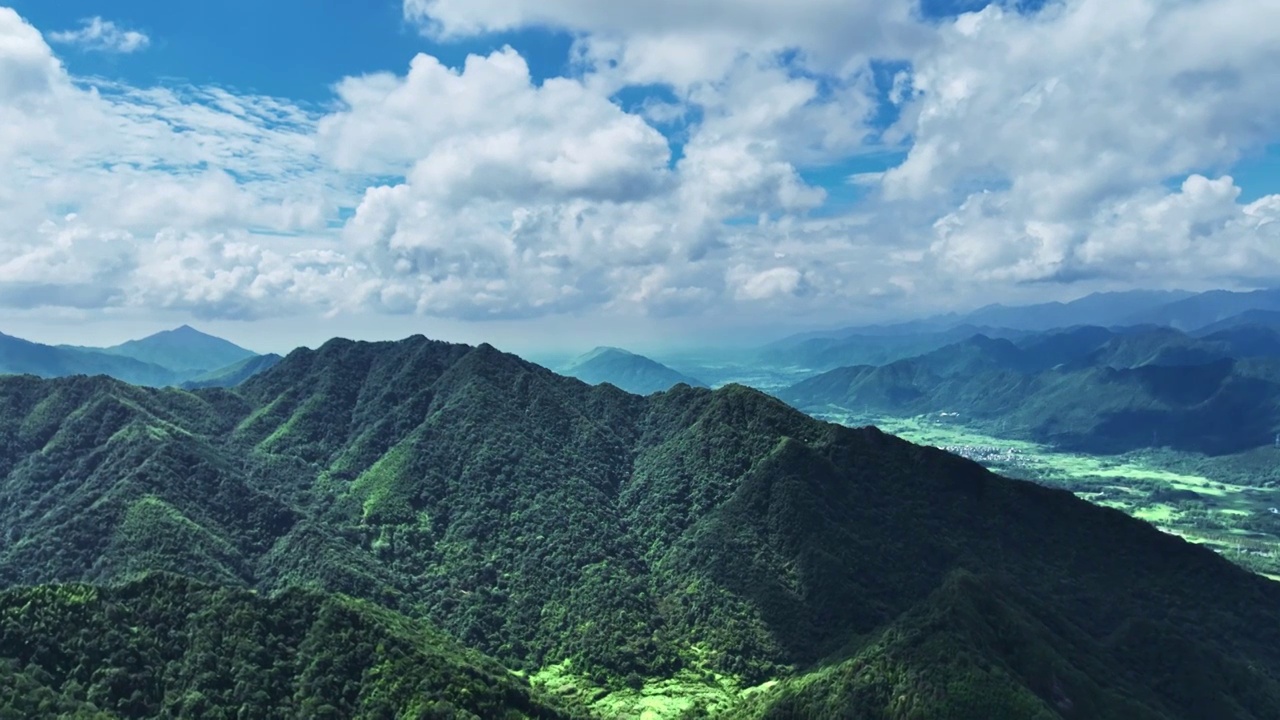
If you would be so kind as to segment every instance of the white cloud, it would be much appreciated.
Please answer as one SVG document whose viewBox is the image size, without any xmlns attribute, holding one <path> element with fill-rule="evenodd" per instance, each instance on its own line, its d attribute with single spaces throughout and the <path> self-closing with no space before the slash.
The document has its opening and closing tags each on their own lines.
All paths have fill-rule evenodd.
<svg viewBox="0 0 1280 720">
<path fill-rule="evenodd" d="M 1231 178 L 1210 181 L 1200 174 L 1225 170 L 1245 152 L 1280 138 L 1280 76 L 1263 69 L 1280 64 L 1280 48 L 1268 28 L 1280 25 L 1280 5 L 1229 0 L 1195 0 L 1172 4 L 1148 0 L 1078 0 L 1052 4 L 1036 15 L 1022 15 L 996 6 L 962 17 L 941 32 L 939 43 L 915 63 L 913 83 L 918 94 L 902 123 L 915 142 L 906 161 L 883 176 L 885 196 L 927 208 L 946 208 L 931 233 L 936 272 L 981 280 L 1074 282 L 1100 278 L 1145 285 L 1273 277 L 1280 268 L 1280 248 L 1268 252 L 1243 218 L 1260 210 L 1239 205 Z M 1163 183 L 1184 180 L 1180 191 L 1169 193 Z"/>
<path fill-rule="evenodd" d="M 38 30 L 23 22 L 12 9 L 0 7 L 0 98 L 8 98 L 8 104 L 16 104 L 49 91 L 50 87 L 57 81 L 62 72 L 61 64 L 49 51 Z"/>
<path fill-rule="evenodd" d="M 753 322 L 828 322 L 859 311 L 935 307 L 1106 287 L 1261 283 L 1280 275 L 1280 195 L 1244 204 L 1229 168 L 1243 154 L 1280 139 L 1279 54 L 1268 28 L 1280 25 L 1280 5 L 1242 0 L 1062 0 L 1031 14 L 996 6 L 949 21 L 921 21 L 912 2 L 715 0 L 649 3 L 406 0 L 405 15 L 441 38 L 537 26 L 574 33 L 570 77 L 536 78 L 517 49 L 504 48 L 449 68 L 428 54 L 409 59 L 407 70 L 336 79 L 334 105 L 325 114 L 286 100 L 205 87 L 137 87 L 70 76 L 38 31 L 9 10 L 0 9 L 0 305 L 166 309 L 212 317 L 250 317 L 293 312 L 412 313 L 467 320 L 646 313 L 656 318 L 749 316 Z M 910 149 L 898 167 L 869 170 L 859 158 L 888 144 Z M 110 35 L 105 22 L 85 25 L 97 38 Z M 886 71 L 871 59 L 900 61 Z M 891 129 L 879 119 L 902 112 Z"/>
<path fill-rule="evenodd" d="M 19 306 L 46 305 L 178 308 L 201 314 L 244 316 L 324 304 L 338 294 L 308 255 L 337 241 L 323 236 L 324 219 L 345 191 L 339 180 L 322 171 L 314 151 L 315 117 L 292 105 L 269 98 L 231 94 L 219 89 L 183 88 L 140 89 L 103 83 L 90 87 L 71 79 L 38 32 L 11 10 L 0 7 L 0 180 L 0 303 Z M 293 237 L 250 235 L 250 230 L 301 236 Z"/>
<path fill-rule="evenodd" d="M 800 286 L 803 277 L 800 271 L 791 267 L 776 267 L 760 272 L 754 272 L 744 266 L 736 266 L 729 271 L 729 278 L 731 285 L 735 286 L 735 298 L 747 300 L 762 300 L 795 293 Z"/>
<path fill-rule="evenodd" d="M 49 33 L 49 39 L 54 42 L 77 45 L 87 50 L 127 54 L 139 51 L 149 46 L 151 40 L 146 34 L 136 30 L 129 30 L 122 28 L 112 21 L 95 16 L 82 21 L 80 29 Z"/>
<path fill-rule="evenodd" d="M 455 72 L 428 55 L 417 55 L 404 79 L 386 75 L 345 79 L 336 89 L 346 108 L 321 120 L 319 131 L 326 150 L 339 167 L 379 173 L 409 173 L 421 189 L 459 205 L 475 199 L 559 199 L 583 197 L 621 202 L 650 195 L 663 183 L 670 152 L 665 138 L 638 116 L 628 114 L 573 79 L 555 78 L 534 86 L 524 59 L 510 47 L 486 57 L 470 56 L 461 72 Z"/>
<path fill-rule="evenodd" d="M 793 49 L 802 51 L 812 63 L 827 69 L 839 69 L 853 56 L 900 56 L 927 40 L 927 28 L 914 17 L 915 3 L 904 0 L 796 0 L 787 4 L 768 0 L 658 0 L 646 3 L 600 2 L 593 0 L 404 0 L 404 13 L 434 35 L 452 38 L 538 26 L 560 28 L 581 34 L 593 55 L 622 61 L 633 82 L 690 81 L 721 77 L 739 52 L 766 54 Z"/>
</svg>

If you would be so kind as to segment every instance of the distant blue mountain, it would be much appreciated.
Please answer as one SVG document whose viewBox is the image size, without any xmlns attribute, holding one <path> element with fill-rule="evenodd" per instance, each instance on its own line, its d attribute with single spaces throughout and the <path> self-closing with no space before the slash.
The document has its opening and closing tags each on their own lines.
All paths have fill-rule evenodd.
<svg viewBox="0 0 1280 720">
<path fill-rule="evenodd" d="M 170 369 L 128 357 L 120 356 L 90 349 L 45 345 L 0 333 L 0 374 L 26 374 L 48 378 L 75 375 L 107 375 L 136 385 L 159 386 L 171 384 L 177 380 L 177 375 Z"/>
<path fill-rule="evenodd" d="M 133 340 L 111 347 L 95 349 L 99 352 L 127 357 L 163 367 L 181 374 L 203 373 L 218 370 L 253 357 L 257 354 L 223 339 L 198 331 L 186 324 L 173 330 L 163 331 L 137 340 Z"/>
<path fill-rule="evenodd" d="M 619 348 L 609 347 L 600 347 L 570 362 L 561 369 L 561 373 L 594 384 L 609 383 L 634 394 L 644 395 L 667 390 L 681 383 L 696 387 L 707 387 L 704 383 L 646 357 Z"/>
<path fill-rule="evenodd" d="M 106 375 L 132 384 L 158 387 L 191 383 L 191 387 L 233 385 L 271 366 L 280 357 L 259 355 L 220 338 L 184 326 L 106 348 L 64 345 L 54 346 L 0 334 L 0 374 L 27 374 L 48 378 L 78 375 Z"/>
</svg>

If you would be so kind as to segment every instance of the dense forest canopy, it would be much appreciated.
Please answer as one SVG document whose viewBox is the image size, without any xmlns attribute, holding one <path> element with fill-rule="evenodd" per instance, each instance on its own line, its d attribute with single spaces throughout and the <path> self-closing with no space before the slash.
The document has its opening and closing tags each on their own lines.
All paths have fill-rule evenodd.
<svg viewBox="0 0 1280 720">
<path fill-rule="evenodd" d="M 719 677 L 737 687 L 770 686 L 714 709 L 743 716 L 881 717 L 985 717 L 1061 713 L 1068 702 L 1080 717 L 1267 717 L 1280 706 L 1280 630 L 1272 620 L 1280 587 L 1141 522 L 1059 492 L 995 476 L 972 462 L 880 433 L 818 422 L 757 391 L 736 385 L 713 391 L 682 386 L 646 398 L 565 378 L 484 345 L 472 348 L 414 337 L 398 343 L 329 342 L 318 350 L 300 350 L 232 390 L 146 389 L 105 378 L 0 378 L 0 523 L 0 583 L 16 588 L 4 602 L 66 618 L 66 597 L 135 597 L 146 587 L 153 597 L 117 611 L 111 602 L 82 609 L 105 628 L 93 644 L 64 647 L 65 660 L 34 659 L 14 647 L 65 645 L 66 621 L 16 625 L 4 646 L 15 698 L 142 716 L 173 703 L 176 692 L 213 692 L 187 674 L 188 654 L 108 630 L 121 614 L 179 603 L 154 572 L 176 573 L 213 585 L 199 592 L 270 614 L 286 598 L 306 598 L 310 608 L 360 608 L 433 642 L 402 663 L 441 662 L 436 677 L 476 665 L 536 673 L 567 662 L 577 684 L 565 701 L 577 704 L 670 678 Z M 354 649 L 327 641 L 314 660 L 351 687 L 314 697 L 342 711 L 383 692 L 367 670 L 336 670 Z M 302 706 L 305 669 L 266 645 L 252 667 L 282 667 L 260 699 L 264 714 Z M 161 678 L 135 702 L 93 680 L 86 653 Z M 372 654 L 343 662 L 380 664 L 382 649 Z M 90 581 L 105 589 L 50 585 Z M 214 587 L 256 589 L 260 597 Z"/>
</svg>

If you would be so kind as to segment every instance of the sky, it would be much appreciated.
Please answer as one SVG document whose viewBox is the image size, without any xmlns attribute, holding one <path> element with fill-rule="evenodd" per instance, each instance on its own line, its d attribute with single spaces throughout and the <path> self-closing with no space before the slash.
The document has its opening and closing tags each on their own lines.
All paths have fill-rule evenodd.
<svg viewBox="0 0 1280 720">
<path fill-rule="evenodd" d="M 1280 285 L 1280 0 L 787 0 L 659 0 L 607 3 L 590 0 L 271 0 L 175 3 L 170 0 L 11 0 L 0 14 L 0 331 L 44 342 L 107 344 L 187 323 L 261 351 L 282 351 L 340 336 L 379 340 L 413 334 L 534 351 L 613 344 L 641 349 L 707 343 L 751 344 L 804 329 L 883 321 L 984 305 L 1072 299 L 1096 291 L 1136 288 L 1243 289 Z"/>
</svg>

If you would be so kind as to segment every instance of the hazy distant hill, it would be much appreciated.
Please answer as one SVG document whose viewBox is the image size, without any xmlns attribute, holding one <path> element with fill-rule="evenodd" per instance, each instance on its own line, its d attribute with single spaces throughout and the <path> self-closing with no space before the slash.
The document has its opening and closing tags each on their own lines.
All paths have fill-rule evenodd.
<svg viewBox="0 0 1280 720">
<path fill-rule="evenodd" d="M 776 367 L 790 367 L 800 371 L 820 372 L 844 366 L 861 365 L 880 365 L 930 352 L 978 334 L 990 337 L 1021 337 L 1025 332 L 996 328 L 983 328 L 966 324 L 940 331 L 900 334 L 845 335 L 829 338 L 823 337 L 780 341 L 760 349 L 756 355 L 759 362 Z"/>
<path fill-rule="evenodd" d="M 123 357 L 94 350 L 46 345 L 6 335 L 0 333 L 0 374 L 29 374 L 41 377 L 61 377 L 71 375 L 107 375 L 139 385 L 160 386 L 172 383 L 177 379 L 177 375 L 169 369 L 127 357 Z"/>
<path fill-rule="evenodd" d="M 272 367 L 284 358 L 280 355 L 274 354 L 255 355 L 225 367 L 199 375 L 180 384 L 183 388 L 190 389 L 217 387 L 234 387 L 251 377 Z"/>
<path fill-rule="evenodd" d="M 192 387 L 227 386 L 235 384 L 272 365 L 280 359 L 275 355 L 260 356 L 219 338 L 183 326 L 174 330 L 163 332 L 108 348 L 100 348 L 66 345 L 52 346 L 0 334 L 0 374 L 27 374 L 48 378 L 78 375 L 104 375 L 134 384 L 155 387 L 191 383 Z"/>
<path fill-rule="evenodd" d="M 164 331 L 136 340 L 132 340 L 112 347 L 90 349 L 109 354 L 123 356 L 167 368 L 180 375 L 198 374 L 218 370 L 255 356 L 257 354 L 225 340 L 199 331 L 184 325 L 172 330 Z"/>
<path fill-rule="evenodd" d="M 1053 302 L 1022 306 L 991 305 L 966 313 L 949 313 L 895 324 L 858 326 L 799 334 L 771 344 L 768 349 L 791 347 L 813 340 L 838 341 L 848 340 L 847 346 L 889 344 L 886 339 L 897 338 L 899 343 L 907 344 L 967 328 L 993 336 L 1009 336 L 1012 331 L 1043 331 L 1081 326 L 1123 327 L 1148 325 L 1172 327 L 1184 331 L 1224 329 L 1216 323 L 1274 325 L 1280 321 L 1280 288 L 1241 292 L 1219 290 L 1197 293 L 1182 291 L 1133 291 L 1097 293 L 1069 302 Z"/>
<path fill-rule="evenodd" d="M 1280 312 L 1280 289 L 1268 289 L 1246 292 L 1236 292 L 1217 290 L 1202 293 L 1131 315 L 1128 320 L 1130 324 L 1142 323 L 1168 326 L 1189 331 L 1204 327 L 1250 311 Z"/>
<path fill-rule="evenodd" d="M 151 717 L 180 700 L 191 716 L 279 707 L 261 715 L 356 716 L 368 700 L 368 716 L 425 715 L 411 697 L 437 697 L 461 681 L 471 690 L 449 704 L 485 718 L 503 715 L 461 703 L 501 698 L 504 706 L 536 708 L 521 684 L 434 641 L 425 622 L 514 669 L 557 671 L 572 681 L 563 697 L 585 701 L 634 695 L 774 683 L 746 698 L 729 691 L 723 717 L 974 718 L 1280 718 L 1280 584 L 1246 572 L 1210 551 L 1063 492 L 997 477 L 974 463 L 880 433 L 821 423 L 741 385 L 713 391 L 684 387 L 644 397 L 565 378 L 497 350 L 414 339 L 394 343 L 335 342 L 297 352 L 231 390 L 151 390 L 103 378 L 0 377 L 0 585 L 117 581 L 164 569 L 263 594 L 134 584 L 110 591 L 38 587 L 0 596 L 0 703 L 93 703 L 124 717 Z M 641 717 L 640 705 L 598 706 L 607 717 Z M 978 345 L 955 365 L 968 368 L 987 353 Z M 1005 341 L 991 341 L 990 355 L 1014 359 Z M 1156 395 L 1187 392 L 1174 383 L 1151 390 Z M 271 594 L 301 584 L 302 594 Z M 455 658 L 435 665 L 438 649 Z"/>
<path fill-rule="evenodd" d="M 609 383 L 634 394 L 644 395 L 667 390 L 676 385 L 682 383 L 695 387 L 705 387 L 705 384 L 651 359 L 622 349 L 611 347 L 599 347 L 575 359 L 561 368 L 561 373 L 594 384 Z"/>
<path fill-rule="evenodd" d="M 1260 358 L 1242 350 L 1259 349 L 1241 342 L 1197 340 L 1168 327 L 1118 332 L 1085 328 L 1026 339 L 1022 347 L 1010 341 L 979 336 L 920 356 L 883 365 L 840 368 L 800 382 L 777 395 L 798 408 L 818 412 L 838 408 L 896 415 L 959 412 L 971 420 L 998 422 L 1004 432 L 1080 450 L 1115 452 L 1156 445 L 1209 453 L 1233 452 L 1269 444 L 1280 427 L 1280 361 L 1274 353 Z"/>
<path fill-rule="evenodd" d="M 1248 310 L 1196 329 L 1191 334 L 1198 336 L 1206 335 L 1240 326 L 1260 326 L 1280 330 L 1280 311 L 1272 310 Z"/>
<path fill-rule="evenodd" d="M 963 316 L 966 323 L 1038 331 L 1082 325 L 1112 326 L 1137 324 L 1136 315 L 1191 297 L 1192 293 L 1181 291 L 1135 291 L 1095 293 L 1070 302 L 1054 302 L 1023 306 L 989 305 Z"/>
<path fill-rule="evenodd" d="M 1189 291 L 1131 291 L 1094 293 L 1074 301 L 1043 303 L 1023 306 L 989 305 L 967 313 L 948 313 L 894 324 L 855 326 L 835 330 L 810 332 L 792 336 L 771 345 L 779 347 L 814 339 L 852 339 L 938 336 L 969 328 L 968 336 L 978 332 L 993 336 L 1010 336 L 1015 331 L 1042 331 L 1086 325 L 1095 326 L 1131 325 L 1142 322 L 1134 319 L 1136 315 L 1193 296 Z"/>
</svg>

